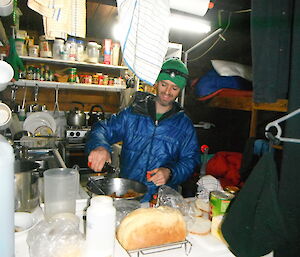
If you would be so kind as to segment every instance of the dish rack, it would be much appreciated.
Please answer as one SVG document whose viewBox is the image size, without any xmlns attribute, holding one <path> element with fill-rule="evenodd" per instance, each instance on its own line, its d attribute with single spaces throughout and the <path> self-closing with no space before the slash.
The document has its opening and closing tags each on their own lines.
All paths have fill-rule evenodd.
<svg viewBox="0 0 300 257">
<path fill-rule="evenodd" d="M 146 255 L 150 254 L 157 253 L 174 250 L 177 249 L 184 248 L 185 254 L 187 257 L 190 253 L 192 248 L 192 244 L 190 241 L 186 240 L 182 241 L 155 246 L 133 250 L 127 251 L 130 256 L 132 257 L 137 256 L 135 257 L 140 257 L 140 255 Z"/>
<path fill-rule="evenodd" d="M 35 149 L 56 148 L 60 141 L 61 142 L 62 142 L 66 139 L 62 138 L 54 137 L 52 136 L 46 137 L 32 136 L 34 137 L 28 136 L 24 136 L 19 140 L 14 140 L 14 143 L 16 146 L 25 147 L 29 149 Z"/>
</svg>

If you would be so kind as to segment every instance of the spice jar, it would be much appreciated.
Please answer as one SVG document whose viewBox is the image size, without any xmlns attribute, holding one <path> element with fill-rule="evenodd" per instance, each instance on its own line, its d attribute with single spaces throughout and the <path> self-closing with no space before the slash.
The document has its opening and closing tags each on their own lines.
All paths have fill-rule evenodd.
<svg viewBox="0 0 300 257">
<path fill-rule="evenodd" d="M 37 45 L 33 45 L 29 46 L 29 56 L 34 57 L 38 57 L 39 55 L 39 46 Z"/>
</svg>

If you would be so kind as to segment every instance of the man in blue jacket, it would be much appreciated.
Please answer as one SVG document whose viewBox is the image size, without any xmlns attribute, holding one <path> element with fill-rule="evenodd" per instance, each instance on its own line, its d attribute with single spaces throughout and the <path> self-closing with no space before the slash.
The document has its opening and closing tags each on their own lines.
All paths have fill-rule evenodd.
<svg viewBox="0 0 300 257">
<path fill-rule="evenodd" d="M 88 159 L 91 169 L 96 171 L 100 171 L 106 162 L 111 162 L 111 145 L 118 142 L 123 142 L 122 147 L 120 163 L 121 177 L 138 181 L 144 184 L 148 187 L 148 191 L 142 201 L 150 201 L 153 194 L 157 193 L 158 187 L 165 184 L 176 189 L 179 185 L 190 177 L 199 161 L 199 148 L 196 133 L 192 122 L 184 112 L 180 105 L 175 101 L 181 90 L 185 87 L 188 77 L 188 71 L 183 62 L 176 58 L 171 58 L 164 62 L 160 73 L 155 84 L 156 90 L 156 96 L 148 93 L 141 92 L 137 92 L 134 100 L 131 105 L 109 119 L 104 121 L 97 122 L 93 127 L 91 131 L 86 145 L 86 149 L 89 154 Z M 147 173 L 152 175 L 147 178 Z"/>
</svg>

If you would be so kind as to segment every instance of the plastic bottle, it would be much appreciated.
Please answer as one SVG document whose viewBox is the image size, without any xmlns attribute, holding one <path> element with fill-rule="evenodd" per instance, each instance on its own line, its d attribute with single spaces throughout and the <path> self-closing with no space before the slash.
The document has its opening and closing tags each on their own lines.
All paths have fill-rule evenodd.
<svg viewBox="0 0 300 257">
<path fill-rule="evenodd" d="M 68 60 L 73 61 L 75 61 L 76 60 L 77 46 L 75 38 L 68 38 L 67 42 L 66 42 L 65 46 L 68 56 Z"/>
<path fill-rule="evenodd" d="M 2 135 L 0 135 L 0 147 L 1 151 L 0 158 L 0 172 L 1 176 L 0 183 L 1 192 L 0 194 L 1 210 L 0 229 L 1 227 L 0 240 L 0 256 L 5 256 L 10 257 L 14 256 L 14 201 L 14 155 L 12 147 Z"/>
<path fill-rule="evenodd" d="M 81 62 L 85 60 L 85 50 L 84 41 L 82 40 L 78 40 L 76 41 L 77 43 L 77 49 L 76 60 L 80 62 Z"/>
<path fill-rule="evenodd" d="M 53 49 L 53 58 L 56 59 L 62 59 L 62 54 L 64 50 L 64 40 L 62 39 L 56 39 L 54 40 Z"/>
<path fill-rule="evenodd" d="M 88 207 L 86 214 L 86 244 L 85 251 L 83 257 L 112 257 L 114 252 L 115 233 L 116 219 L 116 210 L 113 204 L 113 199 L 108 196 L 96 196 L 91 199 L 90 207 Z"/>
</svg>

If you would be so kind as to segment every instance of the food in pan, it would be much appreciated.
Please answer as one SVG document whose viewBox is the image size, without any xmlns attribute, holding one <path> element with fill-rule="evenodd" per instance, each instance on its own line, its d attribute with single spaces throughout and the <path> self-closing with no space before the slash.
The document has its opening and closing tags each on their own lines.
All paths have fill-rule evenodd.
<svg viewBox="0 0 300 257">
<path fill-rule="evenodd" d="M 129 189 L 125 194 L 121 195 L 117 195 L 117 193 L 115 192 L 109 195 L 110 197 L 115 198 L 135 198 L 143 195 L 143 193 L 139 193 L 133 190 L 134 189 Z"/>
</svg>

